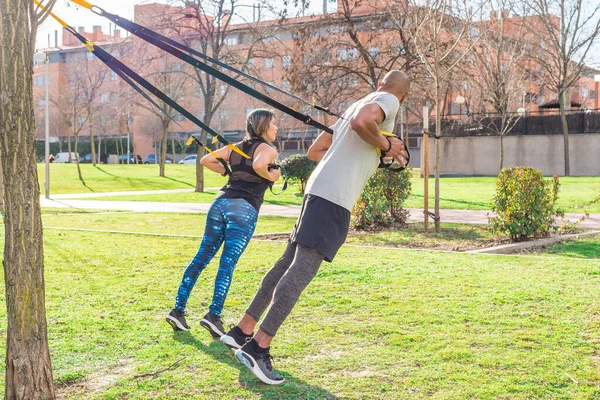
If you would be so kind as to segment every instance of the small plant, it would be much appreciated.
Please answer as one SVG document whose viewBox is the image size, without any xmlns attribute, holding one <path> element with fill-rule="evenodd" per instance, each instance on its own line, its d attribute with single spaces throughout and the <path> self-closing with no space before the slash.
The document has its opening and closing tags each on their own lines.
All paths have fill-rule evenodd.
<svg viewBox="0 0 600 400">
<path fill-rule="evenodd" d="M 315 169 L 317 162 L 311 160 L 305 155 L 297 154 L 289 157 L 282 161 L 281 164 L 285 170 L 291 182 L 297 183 L 303 195 L 304 193 L 307 182 L 313 170 Z"/>
<path fill-rule="evenodd" d="M 513 242 L 523 241 L 535 236 L 546 236 L 551 229 L 557 229 L 555 223 L 556 217 L 564 217 L 564 212 L 556 207 L 560 185 L 558 177 L 554 176 L 552 180 L 545 180 L 542 174 L 539 170 L 529 167 L 509 167 L 501 170 L 496 185 L 496 194 L 493 199 L 492 209 L 497 215 L 488 219 L 493 232 L 508 235 Z"/>
<path fill-rule="evenodd" d="M 408 212 L 403 208 L 403 204 L 409 196 L 411 191 L 411 183 L 410 181 L 411 173 L 408 169 L 398 173 L 380 169 L 370 178 L 364 190 L 356 204 L 353 210 L 353 224 L 355 228 L 364 230 L 382 228 L 393 226 L 405 226 L 408 215 Z"/>
</svg>

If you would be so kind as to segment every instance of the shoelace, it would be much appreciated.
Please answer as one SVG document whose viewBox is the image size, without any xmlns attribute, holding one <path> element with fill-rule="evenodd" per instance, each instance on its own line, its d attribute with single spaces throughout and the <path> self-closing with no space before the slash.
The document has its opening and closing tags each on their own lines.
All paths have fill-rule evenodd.
<svg viewBox="0 0 600 400">
<path fill-rule="evenodd" d="M 272 365 L 271 360 L 275 360 L 274 359 L 269 352 L 265 352 L 267 353 L 263 353 L 263 355 L 266 366 L 269 371 L 272 371 Z"/>
</svg>

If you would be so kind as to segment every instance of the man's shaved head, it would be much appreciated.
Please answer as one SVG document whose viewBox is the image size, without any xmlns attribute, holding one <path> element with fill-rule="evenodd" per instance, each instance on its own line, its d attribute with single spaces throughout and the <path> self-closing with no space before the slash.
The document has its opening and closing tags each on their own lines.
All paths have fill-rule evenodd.
<svg viewBox="0 0 600 400">
<path fill-rule="evenodd" d="M 410 88 L 410 78 L 406 73 L 399 70 L 392 70 L 388 72 L 380 83 L 378 90 L 384 91 L 395 95 L 401 102 L 408 93 Z"/>
</svg>

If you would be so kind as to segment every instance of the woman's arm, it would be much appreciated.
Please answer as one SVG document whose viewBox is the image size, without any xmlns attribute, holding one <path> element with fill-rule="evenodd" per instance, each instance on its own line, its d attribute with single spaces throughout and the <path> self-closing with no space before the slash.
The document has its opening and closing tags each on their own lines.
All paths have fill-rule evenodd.
<svg viewBox="0 0 600 400">
<path fill-rule="evenodd" d="M 280 176 L 280 173 L 278 169 L 268 169 L 269 164 L 273 164 L 276 158 L 277 154 L 276 149 L 265 143 L 259 145 L 254 154 L 254 160 L 252 166 L 256 173 L 260 176 L 270 181 L 274 182 L 278 180 Z"/>
<path fill-rule="evenodd" d="M 214 172 L 224 175 L 226 171 L 224 166 L 210 153 L 203 157 L 200 161 L 200 164 Z M 224 147 L 220 149 L 213 152 L 214 153 L 225 160 L 225 161 L 229 161 L 229 158 L 231 150 L 227 147 Z"/>
</svg>

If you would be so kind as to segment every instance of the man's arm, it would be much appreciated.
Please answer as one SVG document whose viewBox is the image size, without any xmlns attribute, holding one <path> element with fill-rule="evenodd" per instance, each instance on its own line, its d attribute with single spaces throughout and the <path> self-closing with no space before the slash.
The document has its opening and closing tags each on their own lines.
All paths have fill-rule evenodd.
<svg viewBox="0 0 600 400">
<path fill-rule="evenodd" d="M 308 158 L 314 161 L 320 161 L 324 156 L 328 149 L 331 147 L 333 135 L 329 133 L 325 132 L 321 132 L 317 138 L 309 148 L 307 154 Z"/>
<path fill-rule="evenodd" d="M 405 152 L 404 146 L 400 140 L 394 137 L 384 137 L 379 131 L 378 125 L 384 121 L 385 115 L 383 111 L 379 105 L 375 103 L 367 103 L 360 107 L 355 116 L 350 121 L 351 128 L 358 134 L 361 139 L 377 148 L 384 150 L 391 149 L 386 152 L 386 156 L 393 157 L 401 155 Z"/>
</svg>

